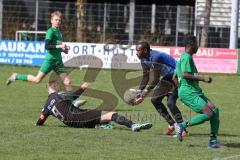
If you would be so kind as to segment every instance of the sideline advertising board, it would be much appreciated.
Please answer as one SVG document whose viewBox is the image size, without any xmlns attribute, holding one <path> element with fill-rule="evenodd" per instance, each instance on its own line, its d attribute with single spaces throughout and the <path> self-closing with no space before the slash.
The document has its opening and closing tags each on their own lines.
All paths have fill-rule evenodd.
<svg viewBox="0 0 240 160">
<path fill-rule="evenodd" d="M 45 44 L 44 42 L 24 41 L 3 40 L 2 40 L 0 40 L 0 64 L 8 64 L 21 65 L 40 66 L 43 62 L 43 60 L 46 54 L 45 48 Z"/>
<path fill-rule="evenodd" d="M 71 48 L 68 54 L 62 53 L 63 62 L 64 62 L 66 66 L 73 67 L 77 67 L 104 68 L 127 69 L 141 69 L 139 62 L 139 60 L 135 54 L 135 45 L 106 44 L 84 43 L 66 43 Z M 44 42 L 22 41 L 0 40 L 0 64 L 26 65 L 33 66 L 40 66 L 43 62 L 44 58 L 46 54 L 45 46 Z M 199 48 L 199 49 L 196 55 L 194 55 L 194 59 L 199 72 L 216 73 L 237 73 L 238 69 L 238 50 L 236 49 L 205 48 Z M 151 49 L 160 51 L 171 55 L 177 60 L 184 51 L 184 47 L 171 47 L 151 46 Z"/>
</svg>

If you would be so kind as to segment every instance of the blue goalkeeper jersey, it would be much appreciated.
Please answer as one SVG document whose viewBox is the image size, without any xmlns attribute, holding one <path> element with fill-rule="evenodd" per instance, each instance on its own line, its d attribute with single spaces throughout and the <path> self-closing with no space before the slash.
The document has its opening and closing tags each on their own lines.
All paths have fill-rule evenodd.
<svg viewBox="0 0 240 160">
<path fill-rule="evenodd" d="M 167 54 L 166 53 L 154 50 L 152 50 L 151 49 L 150 54 L 147 58 L 141 58 L 141 62 L 142 64 L 146 64 L 149 68 L 154 69 L 160 69 L 163 77 L 165 75 L 170 75 L 172 76 L 176 67 L 176 60 L 174 58 Z"/>
<path fill-rule="evenodd" d="M 153 89 L 156 85 L 160 79 L 160 77 L 166 77 L 164 76 L 172 77 L 174 73 L 174 71 L 176 67 L 176 61 L 174 58 L 167 54 L 166 53 L 154 50 L 151 50 L 149 55 L 146 57 L 140 58 L 141 63 L 143 71 L 143 76 L 142 81 L 139 88 L 141 90 L 145 88 L 148 82 L 149 78 L 149 72 L 151 68 L 154 72 L 154 79 L 150 85 L 149 85 L 148 89 Z"/>
</svg>

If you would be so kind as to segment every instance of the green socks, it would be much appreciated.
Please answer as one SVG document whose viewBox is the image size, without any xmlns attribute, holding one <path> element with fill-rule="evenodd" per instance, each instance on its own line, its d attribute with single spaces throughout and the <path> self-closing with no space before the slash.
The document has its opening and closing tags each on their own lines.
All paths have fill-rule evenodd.
<svg viewBox="0 0 240 160">
<path fill-rule="evenodd" d="M 217 140 L 217 136 L 215 134 L 211 134 L 210 137 L 210 143 L 212 141 L 216 141 Z"/>
<path fill-rule="evenodd" d="M 219 116 L 219 110 L 220 109 L 216 108 L 213 110 L 213 114 L 214 114 L 210 119 L 211 133 L 214 134 L 218 134 L 219 127 L 220 123 Z"/>
<path fill-rule="evenodd" d="M 209 119 L 208 115 L 204 114 L 198 114 L 198 115 L 190 119 L 189 121 L 185 122 L 182 123 L 183 128 L 185 128 L 189 126 L 192 126 L 204 123 L 205 121 L 209 120 Z"/>
<path fill-rule="evenodd" d="M 220 109 L 216 108 L 213 110 L 213 114 L 211 118 L 209 119 L 208 115 L 204 114 L 199 114 L 196 116 L 192 118 L 188 121 L 186 121 L 182 122 L 182 126 L 184 129 L 188 127 L 188 126 L 192 126 L 200 124 L 206 121 L 210 120 L 211 132 L 209 133 L 211 133 L 210 137 L 210 141 L 214 141 L 217 140 L 217 136 L 216 136 L 218 133 L 220 121 L 219 118 L 219 110 Z"/>
<path fill-rule="evenodd" d="M 27 81 L 28 79 L 27 80 L 27 75 L 23 74 L 17 74 L 16 79 L 17 80 Z"/>
</svg>

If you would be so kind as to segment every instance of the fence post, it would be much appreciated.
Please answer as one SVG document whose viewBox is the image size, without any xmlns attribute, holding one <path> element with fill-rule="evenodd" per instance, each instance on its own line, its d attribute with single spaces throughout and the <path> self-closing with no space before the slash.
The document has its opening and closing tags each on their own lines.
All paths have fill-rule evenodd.
<svg viewBox="0 0 240 160">
<path fill-rule="evenodd" d="M 177 13 L 176 26 L 175 39 L 175 46 L 178 46 L 178 34 L 180 19 L 180 7 L 181 6 L 177 5 Z"/>
<path fill-rule="evenodd" d="M 130 0 L 130 7 L 129 11 L 130 9 L 129 20 L 129 42 L 132 43 L 133 43 L 134 39 L 134 26 L 135 12 L 135 0 Z"/>
<path fill-rule="evenodd" d="M 38 0 L 36 0 L 36 9 L 35 13 L 36 11 L 35 16 L 35 31 L 39 31 L 38 30 L 38 16 L 39 8 L 39 4 Z M 35 41 L 37 41 L 37 32 L 35 34 Z"/>
<path fill-rule="evenodd" d="M 2 29 L 3 15 L 3 0 L 0 0 L 0 39 L 2 39 Z"/>
<path fill-rule="evenodd" d="M 151 24 L 151 33 L 155 33 L 155 24 L 156 10 L 156 4 L 152 4 L 152 11 Z"/>
<path fill-rule="evenodd" d="M 238 32 L 238 11 L 239 13 L 238 8 L 239 10 L 238 4 L 238 0 L 232 0 L 232 5 L 231 22 L 230 37 L 230 41 L 229 48 L 233 49 L 236 48 L 237 48 Z"/>
<path fill-rule="evenodd" d="M 105 1 L 104 6 L 104 18 L 103 22 L 104 20 L 103 25 L 103 43 L 105 43 L 106 39 L 106 25 L 107 21 L 106 23 L 107 11 L 107 4 Z"/>
</svg>

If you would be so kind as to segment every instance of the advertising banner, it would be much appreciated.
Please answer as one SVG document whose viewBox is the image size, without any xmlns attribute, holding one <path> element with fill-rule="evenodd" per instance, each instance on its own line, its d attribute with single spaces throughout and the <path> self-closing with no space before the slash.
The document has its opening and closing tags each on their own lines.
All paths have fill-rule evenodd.
<svg viewBox="0 0 240 160">
<path fill-rule="evenodd" d="M 62 53 L 63 62 L 64 62 L 66 66 L 72 67 L 76 67 L 103 68 L 128 69 L 141 69 L 138 58 L 135 53 L 135 45 L 107 44 L 83 43 L 66 43 L 71 48 L 68 54 Z M 45 46 L 44 42 L 20 41 L 0 40 L 0 64 L 28 65 L 33 66 L 40 66 L 43 62 L 44 58 L 46 54 Z M 193 57 L 199 72 L 218 73 L 237 73 L 238 69 L 238 50 L 236 49 L 205 48 L 199 48 L 197 54 Z M 184 51 L 184 47 L 171 47 L 151 46 L 151 49 L 157 50 L 171 55 L 177 60 Z"/>
<path fill-rule="evenodd" d="M 237 73 L 238 67 L 238 50 L 236 49 L 232 49 L 212 48 L 199 48 L 197 53 L 193 56 L 194 60 L 199 72 L 216 73 Z M 177 61 L 179 57 L 184 51 L 184 47 L 160 47 L 154 46 L 157 48 L 169 54 L 175 58 Z"/>
<path fill-rule="evenodd" d="M 45 43 L 43 42 L 23 41 L 22 41 L 1 40 L 0 41 L 0 64 L 7 64 L 22 65 L 39 66 L 43 63 L 43 59 L 44 59 L 46 53 L 45 48 Z"/>
</svg>

